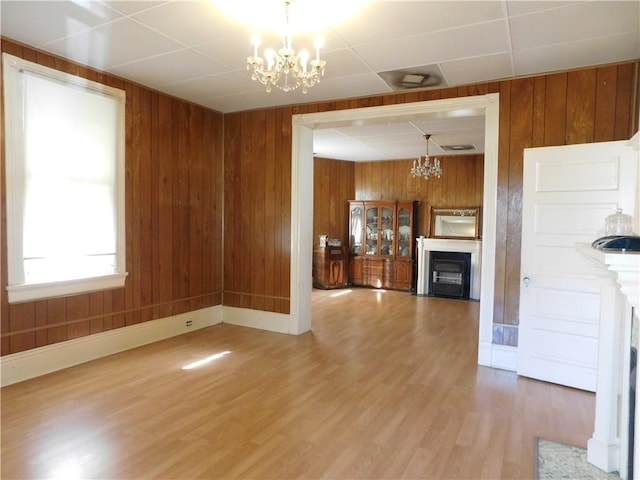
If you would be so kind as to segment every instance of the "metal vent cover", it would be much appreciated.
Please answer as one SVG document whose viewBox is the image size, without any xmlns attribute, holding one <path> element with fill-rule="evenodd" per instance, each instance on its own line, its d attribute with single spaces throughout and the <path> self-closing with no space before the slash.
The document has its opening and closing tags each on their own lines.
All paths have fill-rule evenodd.
<svg viewBox="0 0 640 480">
<path fill-rule="evenodd" d="M 442 73 L 437 65 L 427 65 L 414 67 L 407 69 L 379 72 L 378 75 L 394 90 L 405 90 L 410 89 L 447 86 L 446 82 L 444 82 Z"/>
<path fill-rule="evenodd" d="M 456 144 L 452 145 L 442 145 L 440 146 L 443 150 L 448 151 L 463 151 L 476 150 L 476 149 L 475 145 L 469 144 Z"/>
</svg>

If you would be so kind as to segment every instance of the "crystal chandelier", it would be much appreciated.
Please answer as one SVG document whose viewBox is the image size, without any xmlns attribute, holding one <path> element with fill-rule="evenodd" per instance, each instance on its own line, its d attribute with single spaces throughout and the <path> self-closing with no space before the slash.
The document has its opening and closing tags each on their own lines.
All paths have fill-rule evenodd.
<svg viewBox="0 0 640 480">
<path fill-rule="evenodd" d="M 292 0 L 284 0 L 286 23 L 283 39 L 283 46 L 278 50 L 266 49 L 264 59 L 258 55 L 259 38 L 255 34 L 253 38 L 254 54 L 247 58 L 247 70 L 253 69 L 252 79 L 261 83 L 266 86 L 266 91 L 270 92 L 273 86 L 285 92 L 292 91 L 302 86 L 302 93 L 307 93 L 308 88 L 320 82 L 320 77 L 324 76 L 325 61 L 320 59 L 320 52 L 321 40 L 316 38 L 315 47 L 315 59 L 309 61 L 309 53 L 305 50 L 300 51 L 298 56 L 292 46 L 292 31 L 289 21 L 289 8 Z"/>
<path fill-rule="evenodd" d="M 433 158 L 433 163 L 429 157 L 428 146 L 431 135 L 425 133 L 424 137 L 427 143 L 426 154 L 413 161 L 413 165 L 410 171 L 411 176 L 416 177 L 422 177 L 426 179 L 433 176 L 439 178 L 441 177 L 442 173 L 440 162 L 437 158 Z"/>
</svg>

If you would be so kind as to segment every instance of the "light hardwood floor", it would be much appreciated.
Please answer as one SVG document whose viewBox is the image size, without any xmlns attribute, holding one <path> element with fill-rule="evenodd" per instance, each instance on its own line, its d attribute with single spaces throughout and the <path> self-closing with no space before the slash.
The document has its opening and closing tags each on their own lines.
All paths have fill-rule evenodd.
<svg viewBox="0 0 640 480">
<path fill-rule="evenodd" d="M 518 377 L 514 373 L 477 366 L 478 303 L 434 298 L 420 298 L 404 293 L 355 289 L 350 293 L 334 297 L 340 291 L 313 291 L 313 331 L 297 337 L 226 325 L 219 325 L 51 374 L 2 389 L 1 478 L 208 478 L 305 478 L 393 479 L 408 478 L 532 478 L 534 473 L 534 438 L 540 436 L 584 447 L 593 429 L 594 394 Z M 197 368 L 183 371 L 184 365 L 223 352 L 231 352 Z"/>
</svg>

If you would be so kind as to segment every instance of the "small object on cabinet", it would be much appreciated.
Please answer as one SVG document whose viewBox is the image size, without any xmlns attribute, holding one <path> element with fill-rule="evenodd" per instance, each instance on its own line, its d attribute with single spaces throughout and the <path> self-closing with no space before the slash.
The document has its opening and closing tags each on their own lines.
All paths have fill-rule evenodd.
<svg viewBox="0 0 640 480">
<path fill-rule="evenodd" d="M 640 252 L 640 236 L 628 235 L 607 235 L 609 236 L 602 237 L 596 240 L 592 243 L 592 247 L 599 250 L 614 252 Z"/>
</svg>

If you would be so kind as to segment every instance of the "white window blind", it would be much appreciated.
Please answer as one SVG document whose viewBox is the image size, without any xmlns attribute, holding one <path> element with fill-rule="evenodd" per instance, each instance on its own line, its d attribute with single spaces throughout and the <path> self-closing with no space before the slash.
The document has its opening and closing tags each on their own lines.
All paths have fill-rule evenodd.
<svg viewBox="0 0 640 480">
<path fill-rule="evenodd" d="M 122 286 L 124 281 L 124 147 L 124 92 L 28 62 L 4 54 L 7 149 L 7 176 L 9 300 L 16 301 Z"/>
</svg>

